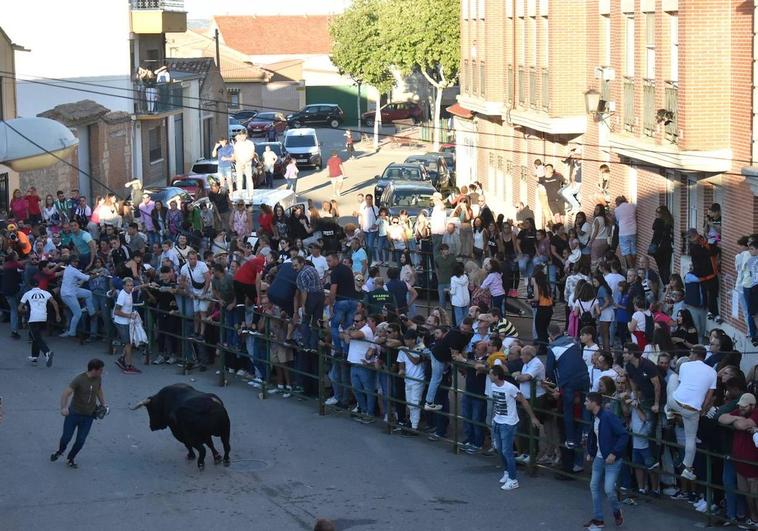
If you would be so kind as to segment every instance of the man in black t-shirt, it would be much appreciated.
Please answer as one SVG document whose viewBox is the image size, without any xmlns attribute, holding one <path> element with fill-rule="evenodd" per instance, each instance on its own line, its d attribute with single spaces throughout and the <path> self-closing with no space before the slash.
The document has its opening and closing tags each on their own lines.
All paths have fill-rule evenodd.
<svg viewBox="0 0 758 531">
<path fill-rule="evenodd" d="M 159 355 L 152 363 L 158 365 L 163 363 L 172 364 L 176 361 L 174 354 L 178 354 L 176 335 L 179 335 L 179 318 L 170 312 L 177 310 L 176 297 L 175 298 L 176 286 L 173 271 L 170 266 L 162 266 L 159 271 L 159 279 L 157 283 L 152 283 L 147 285 L 148 296 L 157 307 L 156 323 L 158 332 L 157 337 Z"/>
<path fill-rule="evenodd" d="M 551 260 L 548 268 L 549 282 L 554 286 L 561 275 L 558 273 L 564 269 L 565 262 L 562 256 L 565 249 L 569 249 L 568 239 L 565 235 L 565 227 L 562 223 L 558 223 L 553 226 L 553 234 L 550 240 L 550 246 Z"/>
<path fill-rule="evenodd" d="M 327 218 L 320 218 L 316 224 L 315 230 L 321 231 L 322 249 L 324 254 L 327 255 L 330 253 L 338 253 L 342 247 L 342 242 L 344 239 L 344 229 L 331 219 Z"/>
<path fill-rule="evenodd" d="M 660 370 L 652 361 L 642 357 L 642 352 L 637 344 L 631 343 L 624 344 L 623 357 L 626 371 L 632 388 L 641 407 L 650 420 L 649 427 L 654 428 L 657 414 L 660 408 L 661 386 Z"/>
<path fill-rule="evenodd" d="M 210 186 L 210 190 L 208 193 L 208 198 L 215 208 L 214 211 L 217 215 L 218 229 L 225 227 L 229 225 L 229 217 L 231 210 L 231 204 L 228 191 L 226 189 L 221 190 L 219 183 L 214 180 Z"/>
<path fill-rule="evenodd" d="M 330 271 L 329 304 L 331 308 L 331 332 L 334 349 L 338 352 L 347 352 L 347 345 L 341 340 L 340 327 L 345 331 L 351 326 L 357 307 L 359 295 L 355 290 L 355 281 L 351 268 L 341 263 L 336 253 L 330 253 L 327 257 L 327 261 Z"/>
</svg>

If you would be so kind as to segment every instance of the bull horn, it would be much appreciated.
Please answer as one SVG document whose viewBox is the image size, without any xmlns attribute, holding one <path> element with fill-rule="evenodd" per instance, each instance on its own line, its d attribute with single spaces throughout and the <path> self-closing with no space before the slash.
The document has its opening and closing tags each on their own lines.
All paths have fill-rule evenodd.
<svg viewBox="0 0 758 531">
<path fill-rule="evenodd" d="M 147 398 L 132 407 L 130 407 L 131 410 L 135 410 L 140 408 L 149 404 L 150 400 L 151 399 Z"/>
</svg>

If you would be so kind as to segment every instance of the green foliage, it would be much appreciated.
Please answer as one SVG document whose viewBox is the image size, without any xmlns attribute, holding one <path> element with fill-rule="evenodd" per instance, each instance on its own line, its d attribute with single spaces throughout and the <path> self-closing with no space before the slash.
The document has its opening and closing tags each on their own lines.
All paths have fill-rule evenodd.
<svg viewBox="0 0 758 531">
<path fill-rule="evenodd" d="M 394 81 L 389 68 L 392 62 L 387 55 L 387 50 L 382 41 L 383 37 L 379 28 L 380 10 L 387 5 L 386 0 L 356 0 L 345 12 L 331 20 L 329 30 L 333 41 L 331 57 L 332 61 L 342 73 L 352 77 L 355 81 L 373 86 L 381 93 L 385 93 L 392 89 Z"/>
</svg>

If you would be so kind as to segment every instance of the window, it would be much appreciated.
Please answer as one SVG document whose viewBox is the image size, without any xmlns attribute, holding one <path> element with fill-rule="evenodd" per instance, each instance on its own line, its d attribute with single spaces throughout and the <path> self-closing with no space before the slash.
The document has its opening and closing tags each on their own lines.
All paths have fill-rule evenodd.
<svg viewBox="0 0 758 531">
<path fill-rule="evenodd" d="M 635 68 L 635 35 L 634 16 L 626 16 L 625 21 L 625 58 L 624 67 L 626 76 L 633 77 Z"/>
<path fill-rule="evenodd" d="M 523 66 L 519 66 L 518 71 L 518 96 L 519 104 L 524 105 L 526 101 L 526 75 L 525 70 Z"/>
<path fill-rule="evenodd" d="M 645 39 L 645 77 L 648 79 L 655 79 L 655 13 L 645 13 L 645 24 L 646 30 Z"/>
<path fill-rule="evenodd" d="M 541 82 L 542 88 L 542 107 L 544 111 L 549 111 L 550 105 L 550 82 L 549 69 L 546 67 L 542 67 L 542 78 Z"/>
<path fill-rule="evenodd" d="M 230 108 L 240 108 L 240 98 L 238 89 L 228 89 L 228 104 Z"/>
<path fill-rule="evenodd" d="M 462 0 L 461 9 L 462 13 L 462 17 L 465 21 L 469 19 L 469 1 L 471 0 Z"/>
<path fill-rule="evenodd" d="M 673 82 L 678 81 L 678 13 L 671 13 L 669 16 L 670 42 L 670 70 L 671 70 L 669 79 Z"/>
<path fill-rule="evenodd" d="M 485 64 L 484 62 L 480 62 L 479 72 L 479 76 L 480 94 L 483 98 L 486 94 L 486 75 Z"/>
<path fill-rule="evenodd" d="M 655 79 L 645 79 L 643 87 L 643 123 L 644 135 L 653 137 L 656 127 L 656 116 L 655 93 Z"/>
<path fill-rule="evenodd" d="M 471 74 L 469 68 L 469 64 L 468 60 L 464 60 L 464 91 L 465 93 L 470 94 L 470 76 Z"/>
<path fill-rule="evenodd" d="M 602 35 L 600 59 L 600 64 L 604 66 L 609 66 L 611 63 L 611 19 L 609 15 L 601 16 L 601 33 Z"/>
<path fill-rule="evenodd" d="M 479 19 L 485 19 L 485 0 L 477 0 L 478 5 L 477 10 L 477 14 Z"/>
<path fill-rule="evenodd" d="M 529 33 L 528 37 L 529 45 L 529 62 L 530 66 L 536 66 L 537 60 L 537 28 L 536 17 L 529 17 L 529 27 L 528 29 Z"/>
<path fill-rule="evenodd" d="M 540 30 L 540 34 L 541 50 L 540 52 L 541 58 L 540 62 L 542 67 L 547 67 L 549 64 L 549 28 L 547 15 L 540 18 L 541 25 Z"/>
<path fill-rule="evenodd" d="M 471 93 L 473 94 L 477 94 L 479 89 L 478 84 L 477 67 L 477 63 L 476 61 L 472 61 L 472 88 Z"/>
<path fill-rule="evenodd" d="M 506 86 L 507 102 L 512 104 L 514 100 L 514 72 L 513 65 L 507 65 L 507 76 L 506 80 L 507 88 Z"/>
<path fill-rule="evenodd" d="M 635 126 L 634 103 L 635 92 L 634 79 L 629 77 L 625 77 L 624 82 L 624 113 L 623 117 L 624 121 L 624 127 L 626 131 L 633 131 Z"/>
<path fill-rule="evenodd" d="M 161 136 L 161 128 L 159 125 L 158 127 L 154 127 L 148 131 L 148 140 L 149 162 L 154 163 L 163 159 Z"/>
<path fill-rule="evenodd" d="M 535 67 L 529 67 L 529 103 L 532 108 L 537 108 L 537 73 Z"/>
</svg>

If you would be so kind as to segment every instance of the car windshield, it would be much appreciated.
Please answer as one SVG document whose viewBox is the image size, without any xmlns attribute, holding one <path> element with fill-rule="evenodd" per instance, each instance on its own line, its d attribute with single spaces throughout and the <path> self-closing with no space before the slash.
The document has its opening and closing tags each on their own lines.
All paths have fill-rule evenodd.
<svg viewBox="0 0 758 531">
<path fill-rule="evenodd" d="M 383 179 L 400 180 L 423 180 L 423 177 L 419 169 L 413 168 L 390 168 L 384 171 Z"/>
<path fill-rule="evenodd" d="M 438 165 L 436 160 L 428 159 L 417 159 L 413 160 L 409 160 L 406 162 L 413 163 L 418 163 L 423 165 L 427 170 L 436 172 L 438 169 Z"/>
<path fill-rule="evenodd" d="M 175 180 L 172 184 L 172 186 L 185 188 L 183 187 L 197 187 L 199 183 L 195 180 L 191 179 L 184 179 L 182 180 Z"/>
<path fill-rule="evenodd" d="M 316 145 L 315 141 L 315 137 L 307 135 L 301 136 L 296 136 L 294 135 L 285 137 L 285 146 L 288 148 L 313 147 Z"/>
<path fill-rule="evenodd" d="M 263 154 L 267 145 L 269 146 L 271 151 L 273 152 L 278 156 L 282 156 L 282 149 L 280 144 L 268 144 L 256 143 L 255 150 L 259 157 Z"/>
<path fill-rule="evenodd" d="M 253 121 L 266 121 L 270 122 L 274 121 L 275 117 L 275 113 L 261 113 L 255 116 Z"/>
<path fill-rule="evenodd" d="M 218 165 L 213 163 L 199 163 L 193 165 L 191 171 L 196 174 L 214 174 L 218 172 Z"/>
<path fill-rule="evenodd" d="M 228 122 L 230 126 L 236 125 L 240 125 L 240 123 L 241 123 L 239 119 L 233 117 L 229 117 L 229 121 Z"/>
<path fill-rule="evenodd" d="M 424 208 L 433 206 L 432 203 L 432 194 L 415 190 L 396 190 L 393 195 L 393 199 L 391 202 L 392 206 L 405 207 L 420 207 Z"/>
</svg>

